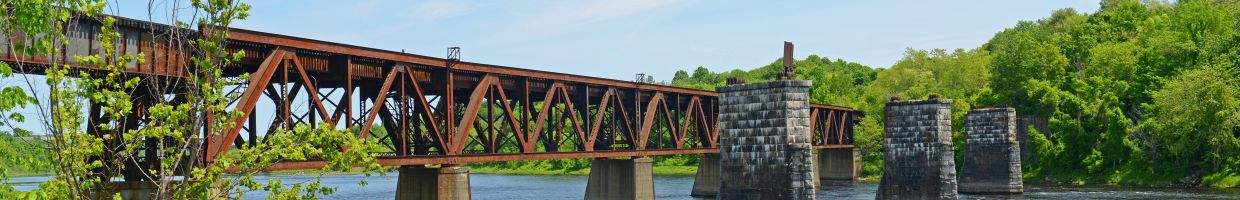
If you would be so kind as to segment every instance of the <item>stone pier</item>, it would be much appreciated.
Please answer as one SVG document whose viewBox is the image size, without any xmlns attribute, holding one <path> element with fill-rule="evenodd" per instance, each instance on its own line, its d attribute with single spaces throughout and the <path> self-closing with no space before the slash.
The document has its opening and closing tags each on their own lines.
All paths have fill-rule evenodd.
<svg viewBox="0 0 1240 200">
<path fill-rule="evenodd" d="M 964 157 L 960 178 L 959 192 L 969 194 L 1016 194 L 1023 193 L 1020 147 L 1016 136 L 1016 114 L 1013 108 L 988 108 L 971 110 L 966 116 L 966 139 Z"/>
<path fill-rule="evenodd" d="M 469 169 L 466 167 L 448 165 L 444 165 L 436 168 L 417 166 L 404 166 L 399 169 L 399 174 L 396 195 L 396 200 L 433 200 L 437 199 L 446 200 L 466 200 L 471 199 L 469 179 Z"/>
<path fill-rule="evenodd" d="M 584 199 L 591 200 L 649 200 L 654 199 L 652 160 L 649 158 L 642 157 L 629 159 L 597 158 L 591 161 L 591 169 Z"/>
<path fill-rule="evenodd" d="M 818 149 L 816 164 L 820 181 L 854 181 L 859 178 L 860 170 L 860 150 L 856 148 L 843 148 L 839 149 Z"/>
<path fill-rule="evenodd" d="M 951 100 L 932 98 L 928 100 L 914 101 L 891 101 L 886 104 L 884 116 L 885 122 L 883 143 L 884 151 L 884 161 L 883 174 L 876 199 L 957 199 L 957 190 L 953 146 L 951 142 Z"/>
<path fill-rule="evenodd" d="M 141 200 L 160 199 L 154 196 L 157 189 L 155 183 L 148 181 L 129 181 L 127 182 L 110 182 L 98 183 L 94 189 L 98 196 L 91 197 L 91 199 L 96 199 L 100 200 L 107 199 L 109 200 L 114 198 L 114 195 L 119 195 L 122 200 Z"/>
<path fill-rule="evenodd" d="M 719 154 L 702 154 L 699 160 L 698 170 L 695 176 L 693 187 L 691 192 L 691 196 L 694 197 L 704 198 L 717 197 L 720 187 L 719 183 L 720 181 L 719 172 L 720 168 L 719 163 Z"/>
<path fill-rule="evenodd" d="M 798 80 L 778 80 L 768 82 L 730 85 L 717 88 L 719 95 L 719 118 L 722 130 L 718 140 L 719 149 L 720 181 L 719 199 L 813 199 L 815 190 L 813 183 L 815 178 L 813 173 L 809 129 L 809 102 L 808 92 L 811 82 Z"/>
</svg>

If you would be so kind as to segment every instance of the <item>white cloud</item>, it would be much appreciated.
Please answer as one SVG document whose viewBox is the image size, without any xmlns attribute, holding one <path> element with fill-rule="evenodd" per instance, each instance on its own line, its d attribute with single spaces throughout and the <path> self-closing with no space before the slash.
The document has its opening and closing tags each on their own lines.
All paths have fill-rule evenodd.
<svg viewBox="0 0 1240 200">
<path fill-rule="evenodd" d="M 422 22 L 454 17 L 462 15 L 469 12 L 474 8 L 472 5 L 457 1 L 428 1 L 411 6 L 406 15 L 409 19 Z"/>
<path fill-rule="evenodd" d="M 680 0 L 627 0 L 623 1 L 592 1 L 583 3 L 563 5 L 549 8 L 526 19 L 513 32 L 518 35 L 531 36 L 548 36 L 553 35 L 587 25 L 625 17 L 650 11 L 677 4 Z"/>
</svg>

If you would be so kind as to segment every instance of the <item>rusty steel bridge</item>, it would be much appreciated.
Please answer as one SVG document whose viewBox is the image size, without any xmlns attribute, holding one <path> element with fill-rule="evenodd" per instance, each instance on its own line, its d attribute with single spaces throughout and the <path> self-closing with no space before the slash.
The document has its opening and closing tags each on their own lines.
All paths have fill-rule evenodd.
<svg viewBox="0 0 1240 200">
<path fill-rule="evenodd" d="M 389 151 L 375 154 L 380 164 L 390 166 L 578 158 L 629 157 L 684 154 L 714 154 L 720 130 L 717 113 L 719 103 L 715 92 L 669 86 L 460 61 L 459 51 L 450 50 L 446 59 L 241 29 L 230 29 L 226 44 L 228 51 L 245 51 L 245 55 L 238 63 L 224 68 L 224 77 L 239 77 L 248 73 L 249 79 L 226 90 L 241 97 L 229 106 L 244 116 L 231 122 L 234 126 L 221 135 L 204 135 L 203 161 L 208 162 L 231 148 L 263 142 L 262 137 L 279 128 L 291 128 L 294 124 L 327 125 L 357 131 L 357 137 L 377 137 Z M 179 37 L 193 37 L 199 31 L 176 28 L 149 22 L 118 17 L 117 29 L 122 37 L 115 48 L 121 53 L 146 55 L 144 62 L 125 64 L 125 75 L 142 79 L 134 94 L 133 114 L 123 119 L 106 119 L 97 105 L 89 106 L 89 124 L 113 123 L 119 133 L 140 128 L 147 116 L 145 108 L 157 102 L 173 101 L 186 89 L 184 84 L 170 84 L 187 78 L 190 52 Z M 80 20 L 66 31 L 70 41 L 59 59 L 43 57 L 18 57 L 7 50 L 0 50 L 2 61 L 27 65 L 20 73 L 41 74 L 50 60 L 58 60 L 78 70 L 99 71 L 73 62 L 74 55 L 96 54 L 102 51 L 97 36 L 99 22 Z M 817 104 L 812 106 L 810 128 L 815 148 L 853 148 L 852 126 L 861 116 L 861 112 L 845 107 Z M 325 164 L 320 161 L 278 162 L 271 170 L 316 168 Z M 156 165 L 153 149 L 148 149 L 142 164 Z M 1 35 L 6 43 L 25 40 L 21 35 Z M 272 108 L 274 113 L 260 115 L 256 107 Z M 381 128 L 385 133 L 371 133 L 372 127 Z M 259 118 L 271 124 L 258 124 Z"/>
</svg>

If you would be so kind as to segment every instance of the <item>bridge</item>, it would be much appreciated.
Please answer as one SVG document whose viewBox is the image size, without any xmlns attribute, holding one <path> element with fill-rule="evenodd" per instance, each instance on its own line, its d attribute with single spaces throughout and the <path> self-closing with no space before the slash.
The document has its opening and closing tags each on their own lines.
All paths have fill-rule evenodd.
<svg viewBox="0 0 1240 200">
<path fill-rule="evenodd" d="M 389 166 L 446 165 L 504 161 L 586 158 L 642 157 L 668 155 L 719 153 L 720 121 L 720 95 L 716 92 L 669 86 L 461 61 L 459 49 L 450 49 L 446 57 L 440 58 L 234 28 L 229 31 L 226 44 L 228 51 L 245 51 L 242 60 L 223 69 L 224 78 L 238 78 L 247 73 L 249 79 L 228 87 L 229 93 L 241 95 L 229 108 L 242 114 L 223 135 L 204 135 L 201 163 L 208 163 L 230 149 L 263 142 L 263 136 L 279 128 L 290 128 L 296 124 L 324 125 L 358 131 L 357 138 L 377 137 L 388 151 L 374 154 L 379 164 Z M 140 129 L 148 106 L 158 102 L 175 101 L 187 88 L 182 84 L 191 70 L 184 38 L 196 37 L 197 31 L 118 17 L 117 29 L 122 36 L 116 47 L 120 53 L 144 53 L 146 61 L 126 64 L 124 71 L 128 76 L 141 77 L 140 89 L 134 90 L 134 114 L 124 119 L 106 119 L 98 105 L 91 105 L 88 114 L 91 124 L 109 123 L 118 125 L 112 132 Z M 860 119 L 862 113 L 846 107 L 811 104 L 808 125 L 812 148 L 853 150 L 853 124 Z M 81 66 L 72 59 L 75 55 L 98 54 L 101 48 L 97 34 L 100 24 L 90 20 L 80 20 L 68 30 L 69 41 L 61 58 L 19 57 L 5 49 L 0 60 L 28 65 L 19 73 L 40 74 L 52 59 L 86 72 L 103 70 Z M 271 170 L 320 168 L 324 162 L 313 161 L 279 162 Z M 126 180 L 139 181 L 143 172 L 126 168 L 123 173 Z M 158 165 L 159 157 L 146 155 L 139 164 L 150 166 Z M 0 35 L 11 41 L 22 41 L 22 35 Z M 258 112 L 256 108 L 271 108 L 271 113 Z M 143 150 L 154 155 L 154 148 Z M 376 127 L 384 133 L 370 132 Z"/>
</svg>

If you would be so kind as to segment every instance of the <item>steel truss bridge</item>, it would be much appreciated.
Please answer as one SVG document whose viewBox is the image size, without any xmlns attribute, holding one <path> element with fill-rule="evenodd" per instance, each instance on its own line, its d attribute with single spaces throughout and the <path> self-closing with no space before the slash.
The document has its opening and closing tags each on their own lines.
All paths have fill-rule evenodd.
<svg viewBox="0 0 1240 200">
<path fill-rule="evenodd" d="M 502 161 L 717 153 L 716 142 L 720 132 L 717 114 L 717 94 L 709 91 L 486 64 L 458 61 L 459 51 L 451 52 L 448 58 L 439 58 L 241 29 L 231 29 L 225 46 L 231 51 L 245 51 L 245 56 L 239 62 L 224 69 L 224 77 L 236 78 L 248 73 L 249 79 L 227 90 L 241 96 L 229 107 L 245 115 L 231 123 L 236 125 L 221 135 L 204 135 L 203 161 L 208 162 L 231 148 L 263 142 L 263 136 L 279 128 L 290 128 L 296 124 L 327 125 L 356 131 L 358 137 L 377 137 L 389 151 L 374 155 L 381 165 L 457 164 Z M 101 47 L 97 34 L 100 24 L 90 20 L 80 20 L 66 30 L 70 40 L 59 60 L 76 70 L 99 71 L 73 62 L 74 55 L 99 54 L 103 48 L 116 48 L 120 54 L 146 54 L 144 62 L 125 64 L 125 76 L 140 77 L 142 81 L 134 91 L 133 114 L 123 119 L 108 119 L 100 112 L 100 105 L 91 105 L 89 111 L 89 124 L 113 123 L 117 130 L 87 130 L 97 134 L 107 131 L 118 133 L 141 128 L 147 119 L 147 107 L 158 102 L 176 102 L 184 92 L 191 52 L 184 44 L 199 32 L 119 17 L 116 26 L 122 35 L 116 47 Z M 862 114 L 850 108 L 816 104 L 811 107 L 812 144 L 818 148 L 853 148 L 852 126 Z M 51 59 L 44 57 L 18 57 L 7 50 L 0 50 L 1 61 L 26 65 L 20 73 L 41 74 Z M 279 162 L 271 170 L 316 168 L 322 165 L 321 161 Z M 148 148 L 138 165 L 158 165 L 157 153 Z M 21 42 L 25 39 L 21 34 L 3 35 L 1 43 Z M 117 141 L 108 141 L 111 147 L 124 146 Z M 256 108 L 272 109 L 271 113 L 256 112 Z M 374 126 L 386 133 L 370 132 Z"/>
</svg>

